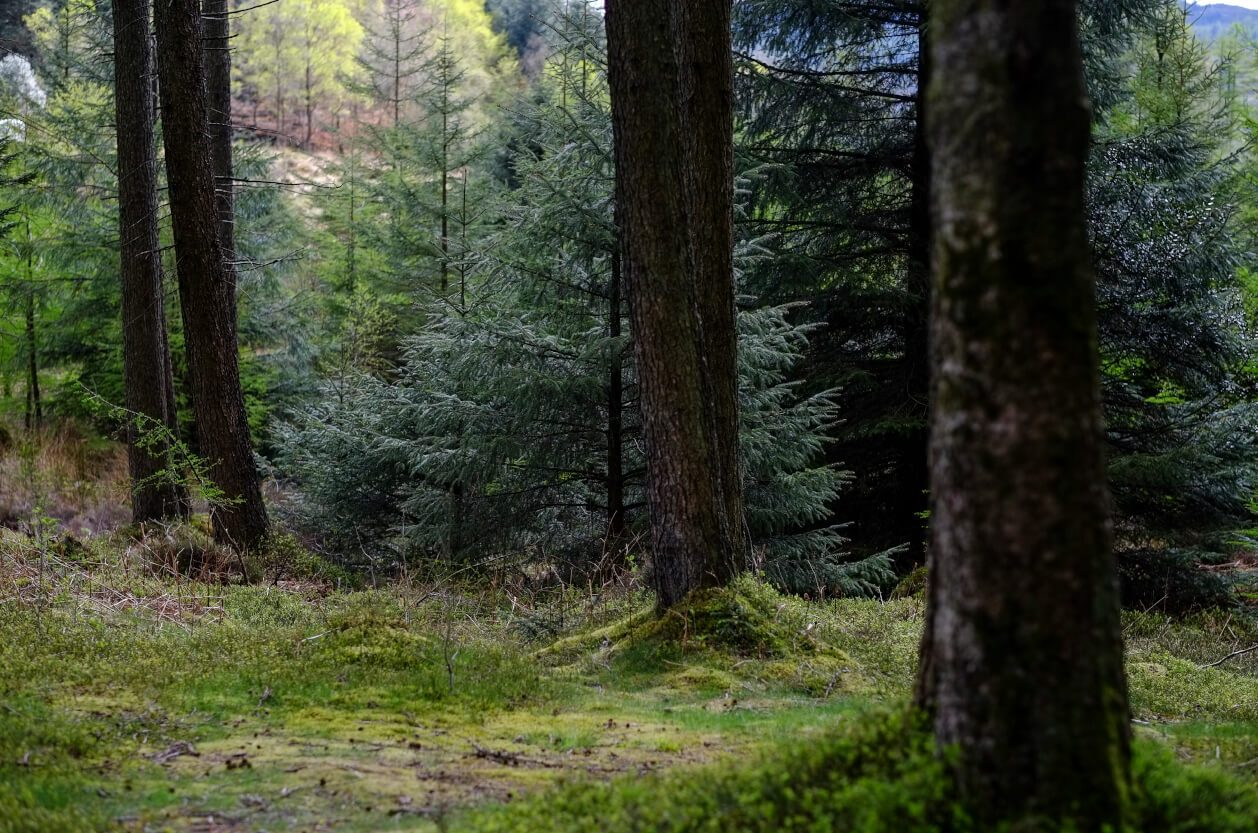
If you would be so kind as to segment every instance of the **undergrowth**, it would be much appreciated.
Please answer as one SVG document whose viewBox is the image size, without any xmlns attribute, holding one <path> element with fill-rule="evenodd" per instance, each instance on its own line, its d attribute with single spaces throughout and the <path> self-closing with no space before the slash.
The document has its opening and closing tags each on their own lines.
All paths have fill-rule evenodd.
<svg viewBox="0 0 1258 833">
<path fill-rule="evenodd" d="M 917 719 L 897 710 L 861 714 L 856 727 L 788 748 L 774 750 L 758 762 L 621 780 L 609 785 L 591 783 L 569 786 L 508 807 L 484 808 L 459 817 L 453 829 L 486 833 L 509 833 L 531 831 L 627 833 L 776 833 L 782 831 L 839 831 L 846 833 L 977 833 L 982 830 L 962 808 L 948 773 L 949 755 L 937 754 L 929 734 Z M 1141 833 L 1250 833 L 1258 814 L 1258 791 L 1220 770 L 1182 765 L 1165 746 L 1143 739 L 1135 745 L 1133 766 L 1134 800 L 1128 809 L 1127 832 Z M 1021 833 L 1045 833 L 1067 829 L 1048 822 L 1036 827 L 1018 827 Z"/>
<path fill-rule="evenodd" d="M 148 829 L 194 830 L 195 813 L 217 813 L 244 829 L 273 829 L 342 817 L 344 830 L 430 829 L 439 824 L 470 830 L 744 830 L 967 831 L 929 739 L 894 711 L 870 709 L 877 701 L 902 702 L 911 685 L 922 618 L 922 599 L 839 599 L 820 604 L 781 595 L 750 576 L 725 591 L 701 593 L 663 619 L 652 615 L 652 600 L 636 586 L 541 589 L 508 582 L 397 581 L 358 590 L 288 539 L 258 561 L 266 583 L 241 585 L 201 527 L 194 525 L 66 539 L 0 532 L 0 833 Z M 1253 785 L 1258 782 L 1258 650 L 1258 627 L 1224 613 L 1174 619 L 1149 612 L 1125 616 L 1133 710 L 1138 723 L 1133 831 L 1251 831 Z"/>
</svg>

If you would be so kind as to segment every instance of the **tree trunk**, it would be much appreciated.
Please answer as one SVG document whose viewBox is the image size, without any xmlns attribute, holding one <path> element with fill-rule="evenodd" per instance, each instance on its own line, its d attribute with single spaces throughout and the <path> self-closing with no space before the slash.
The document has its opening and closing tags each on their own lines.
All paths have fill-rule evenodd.
<svg viewBox="0 0 1258 833">
<path fill-rule="evenodd" d="M 607 439 L 607 550 L 618 549 L 626 531 L 624 501 L 623 442 L 624 378 L 623 357 L 617 350 L 609 362 L 607 402 L 608 408 Z M 622 335 L 622 264 L 619 239 L 613 245 L 609 291 L 608 325 L 610 338 L 616 340 Z"/>
<path fill-rule="evenodd" d="M 920 8 L 918 43 L 918 89 L 915 98 L 915 130 L 910 172 L 910 224 L 907 249 L 906 286 L 910 298 L 904 316 L 904 340 L 905 393 L 911 424 L 904 438 L 900 519 L 910 534 L 907 550 L 901 561 L 902 566 L 910 568 L 925 564 L 926 556 L 924 527 L 921 517 L 927 508 L 930 479 L 928 459 L 928 403 L 930 392 L 929 322 L 930 314 L 930 160 L 925 130 L 926 91 L 930 82 L 930 57 L 925 5 Z"/>
<path fill-rule="evenodd" d="M 724 585 L 744 564 L 742 516 L 729 514 L 735 503 L 728 493 L 728 475 L 741 470 L 720 429 L 729 423 L 722 396 L 731 380 L 713 375 L 734 366 L 736 359 L 726 354 L 736 342 L 724 312 L 726 300 L 732 308 L 732 273 L 717 273 L 723 254 L 702 247 L 724 245 L 721 195 L 733 186 L 708 155 L 720 140 L 686 135 L 712 130 L 725 137 L 732 117 L 718 88 L 711 113 L 698 103 L 682 103 L 683 92 L 705 96 L 722 70 L 704 64 L 717 50 L 707 42 L 679 47 L 687 37 L 723 38 L 728 49 L 728 3 L 717 2 L 675 17 L 668 0 L 608 0 L 606 14 L 616 169 L 616 200 L 624 234 L 624 267 L 639 379 L 653 534 L 653 580 L 661 608 L 671 607 L 695 589 Z M 717 229 L 690 232 L 691 223 L 715 223 Z M 684 75 L 679 65 L 679 52 L 689 63 Z M 712 121 L 690 122 L 703 111 Z M 684 191 L 696 189 L 705 193 L 686 196 Z M 688 175 L 687 167 L 704 166 Z"/>
<path fill-rule="evenodd" d="M 127 436 L 133 519 L 138 522 L 184 516 L 188 500 L 172 469 L 170 428 L 178 423 L 171 411 L 174 399 L 168 347 L 158 224 L 157 169 L 154 128 L 153 71 L 149 0 L 113 0 L 121 270 L 125 402 L 127 410 Z"/>
<path fill-rule="evenodd" d="M 231 62 L 231 31 L 228 0 L 203 0 L 204 35 L 210 128 L 216 201 L 219 214 L 220 237 L 225 256 L 233 263 L 237 260 L 234 229 L 233 157 L 234 130 L 232 123 Z"/>
<path fill-rule="evenodd" d="M 25 218 L 26 254 L 25 272 L 27 293 L 25 316 L 25 334 L 27 350 L 27 370 L 26 405 L 24 425 L 27 430 L 38 430 L 42 425 L 42 405 L 39 384 L 38 361 L 38 343 L 36 327 L 36 299 L 34 277 L 33 241 L 29 213 Z"/>
<path fill-rule="evenodd" d="M 934 242 L 933 337 L 938 360 L 933 394 L 930 589 L 919 701 L 931 712 L 937 740 L 960 749 L 957 771 L 960 790 L 983 822 L 1075 821 L 1082 832 L 1119 825 L 1129 787 L 1129 727 L 1102 445 L 1094 287 L 1084 202 L 1084 170 L 1090 127 L 1073 0 L 932 0 L 931 13 L 933 79 L 928 94 L 927 127 L 932 159 Z"/>
<path fill-rule="evenodd" d="M 307 50 L 305 73 L 305 125 L 306 131 L 303 146 L 306 150 L 310 150 L 313 132 L 313 101 L 312 78 L 312 57 Z"/>
<path fill-rule="evenodd" d="M 170 201 L 187 359 L 200 454 L 208 460 L 210 477 L 224 499 L 211 508 L 215 539 L 238 548 L 252 548 L 267 534 L 268 522 L 250 442 L 238 367 L 234 276 L 220 240 L 208 122 L 208 103 L 198 0 L 163 0 L 156 5 L 157 52 Z"/>
<path fill-rule="evenodd" d="M 25 314 L 25 329 L 28 355 L 25 426 L 28 431 L 37 430 L 42 426 L 42 407 L 39 383 L 36 328 L 35 297 L 33 287 L 30 287 Z M 30 257 L 28 253 L 28 275 L 30 270 Z M 28 222 L 28 240 L 29 238 L 29 220 Z"/>
<path fill-rule="evenodd" d="M 739 423 L 736 308 L 733 280 L 733 119 L 734 103 L 731 28 L 732 3 L 712 0 L 702 3 L 673 3 L 674 42 L 677 50 L 681 115 L 685 207 L 688 217 L 689 269 L 693 278 L 699 340 L 710 434 L 714 439 L 710 451 L 712 470 L 723 509 L 722 521 L 738 525 L 721 531 L 736 565 L 745 562 L 747 542 L 741 523 L 743 516 L 742 472 L 739 448 Z"/>
</svg>

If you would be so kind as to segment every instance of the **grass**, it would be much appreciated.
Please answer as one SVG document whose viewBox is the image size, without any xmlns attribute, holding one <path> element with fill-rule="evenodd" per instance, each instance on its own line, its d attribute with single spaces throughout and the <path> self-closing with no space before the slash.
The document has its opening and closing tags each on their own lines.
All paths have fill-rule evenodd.
<svg viewBox="0 0 1258 833">
<path fill-rule="evenodd" d="M 630 582 L 593 593 L 554 589 L 531 593 L 507 581 L 490 590 L 470 584 L 399 582 L 367 590 L 285 539 L 253 564 L 267 582 L 242 586 L 229 576 L 233 557 L 215 549 L 202 525 L 84 530 L 59 522 L 0 533 L 0 833 L 76 831 L 345 830 L 758 830 L 969 831 L 927 737 L 901 710 L 911 685 L 922 618 L 921 595 L 884 602 L 844 599 L 818 604 L 780 595 L 748 578 L 727 593 L 702 596 L 663 621 L 650 616 L 651 600 Z M 1145 612 L 1124 616 L 1137 747 L 1133 831 L 1251 831 L 1258 783 L 1258 651 L 1217 661 L 1258 641 L 1258 626 L 1211 612 L 1176 621 Z M 82 514 L 69 478 L 113 457 L 78 457 L 70 440 L 27 468 L 0 454 L 0 471 L 43 472 L 31 488 Z M 91 501 L 108 488 L 79 489 Z"/>
<path fill-rule="evenodd" d="M 725 645 L 719 633 L 669 648 L 670 634 L 639 628 L 650 601 L 633 589 L 587 601 L 536 599 L 524 610 L 521 597 L 433 585 L 338 591 L 319 579 L 248 586 L 180 577 L 163 549 L 170 540 L 197 540 L 196 530 L 161 529 L 137 539 L 135 530 L 92 536 L 68 557 L 17 532 L 0 535 L 0 830 L 195 829 L 211 813 L 257 829 L 292 829 L 335 817 L 343 830 L 424 829 L 468 804 L 511 800 L 566 780 L 600 779 L 744 757 L 839 723 L 865 698 L 883 696 L 907 681 L 917 610 L 910 601 L 881 608 L 864 601 L 813 609 L 749 581 L 742 583 L 722 626 L 744 642 Z M 530 622 L 562 602 L 567 626 L 558 639 L 533 637 Z M 629 634 L 615 651 L 589 636 L 611 627 Z M 895 653 L 866 641 L 870 632 L 899 634 Z"/>
<path fill-rule="evenodd" d="M 39 550 L 29 537 L 7 531 L 0 540 L 0 831 L 203 830 L 211 816 L 230 829 L 301 830 L 323 821 L 349 831 L 455 829 L 577 829 L 594 809 L 615 829 L 700 830 L 714 817 L 736 829 L 788 829 L 781 812 L 820 812 L 823 795 L 838 795 L 812 822 L 856 830 L 929 830 L 917 822 L 951 808 L 945 786 L 895 711 L 911 682 L 922 611 L 920 600 L 802 602 L 745 578 L 729 593 L 699 600 L 672 622 L 648 617 L 649 599 L 629 588 L 585 601 L 494 593 L 438 585 L 342 590 L 318 578 L 250 586 L 180 578 L 163 553 L 163 540 L 196 540 L 196 533 L 166 529 L 156 542 L 125 531 L 91 537 L 69 557 Z M 1127 616 L 1132 696 L 1148 778 L 1182 789 L 1159 754 L 1199 762 L 1208 786 L 1237 801 L 1228 784 L 1258 784 L 1258 678 L 1251 655 L 1201 669 L 1257 635 L 1239 622 L 1207 616 L 1172 622 L 1148 614 Z M 563 604 L 565 628 L 541 637 L 531 623 Z M 720 796 L 718 809 L 696 795 Z"/>
</svg>

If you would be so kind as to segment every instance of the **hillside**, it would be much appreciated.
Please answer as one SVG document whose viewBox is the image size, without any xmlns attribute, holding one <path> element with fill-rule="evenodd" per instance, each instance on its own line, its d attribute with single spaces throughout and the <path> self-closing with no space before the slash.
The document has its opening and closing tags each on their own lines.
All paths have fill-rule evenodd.
<svg viewBox="0 0 1258 833">
<path fill-rule="evenodd" d="M 1191 8 L 1195 29 L 1199 37 L 1209 41 L 1216 39 L 1235 25 L 1239 24 L 1258 33 L 1258 10 L 1225 4 L 1215 4 L 1203 6 L 1192 4 Z"/>
</svg>

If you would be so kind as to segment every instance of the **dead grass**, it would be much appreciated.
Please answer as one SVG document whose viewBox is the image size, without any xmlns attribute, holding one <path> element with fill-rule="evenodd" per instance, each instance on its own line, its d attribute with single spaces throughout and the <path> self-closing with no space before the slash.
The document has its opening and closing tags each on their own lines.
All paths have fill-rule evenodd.
<svg viewBox="0 0 1258 833">
<path fill-rule="evenodd" d="M 92 440 L 72 421 L 62 420 L 35 432 L 26 432 L 11 425 L 5 426 L 11 441 L 0 446 L 0 527 L 35 534 L 69 532 L 80 536 L 97 534 L 127 523 L 130 516 L 126 451 L 120 443 L 104 440 Z"/>
</svg>

